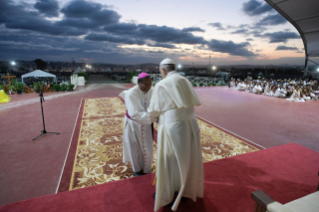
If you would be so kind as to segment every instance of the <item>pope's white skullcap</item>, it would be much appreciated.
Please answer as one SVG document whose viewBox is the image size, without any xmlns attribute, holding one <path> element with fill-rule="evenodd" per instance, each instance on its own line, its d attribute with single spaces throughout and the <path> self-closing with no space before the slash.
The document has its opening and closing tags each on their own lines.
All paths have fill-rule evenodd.
<svg viewBox="0 0 319 212">
<path fill-rule="evenodd" d="M 161 65 L 170 65 L 168 64 L 172 65 L 175 65 L 175 62 L 169 58 L 167 58 L 163 60 L 160 64 Z"/>
</svg>

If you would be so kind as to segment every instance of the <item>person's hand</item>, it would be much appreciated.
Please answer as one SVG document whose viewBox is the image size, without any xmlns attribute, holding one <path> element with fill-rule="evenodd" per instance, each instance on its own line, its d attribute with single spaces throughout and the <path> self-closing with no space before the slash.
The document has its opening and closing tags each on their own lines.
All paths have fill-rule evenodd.
<svg viewBox="0 0 319 212">
<path fill-rule="evenodd" d="M 151 122 L 157 122 L 158 121 L 158 117 L 156 117 L 150 116 Z"/>
</svg>

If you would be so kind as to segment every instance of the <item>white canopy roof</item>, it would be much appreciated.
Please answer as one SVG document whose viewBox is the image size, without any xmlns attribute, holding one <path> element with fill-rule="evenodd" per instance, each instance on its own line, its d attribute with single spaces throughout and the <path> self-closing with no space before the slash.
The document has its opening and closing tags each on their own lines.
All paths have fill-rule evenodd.
<svg viewBox="0 0 319 212">
<path fill-rule="evenodd" d="M 21 77 L 23 81 L 23 78 L 30 77 L 49 77 L 56 78 L 56 76 L 52 74 L 39 70 L 38 70 L 22 75 Z"/>
<path fill-rule="evenodd" d="M 303 41 L 305 50 L 306 58 L 311 57 L 319 57 L 319 1 L 317 0 L 264 0 L 269 4 L 291 23 L 298 31 Z"/>
</svg>

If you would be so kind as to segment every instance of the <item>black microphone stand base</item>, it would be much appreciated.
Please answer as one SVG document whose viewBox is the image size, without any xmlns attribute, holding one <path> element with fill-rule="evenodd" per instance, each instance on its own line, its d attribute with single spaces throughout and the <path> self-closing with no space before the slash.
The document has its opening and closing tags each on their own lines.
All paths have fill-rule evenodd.
<svg viewBox="0 0 319 212">
<path fill-rule="evenodd" d="M 46 134 L 51 134 L 60 135 L 60 133 L 54 132 L 47 132 L 46 130 L 42 130 L 40 135 L 33 139 L 33 141 L 36 140 L 36 139 L 41 137 L 45 135 Z"/>
<path fill-rule="evenodd" d="M 39 96 L 40 96 L 41 109 L 42 113 L 43 129 L 44 130 L 42 130 L 40 135 L 33 139 L 33 141 L 36 140 L 36 139 L 41 137 L 46 134 L 51 134 L 60 135 L 60 133 L 54 132 L 47 132 L 45 128 L 44 115 L 43 111 L 43 107 L 42 102 L 44 102 L 44 99 L 43 94 L 41 89 Z"/>
</svg>

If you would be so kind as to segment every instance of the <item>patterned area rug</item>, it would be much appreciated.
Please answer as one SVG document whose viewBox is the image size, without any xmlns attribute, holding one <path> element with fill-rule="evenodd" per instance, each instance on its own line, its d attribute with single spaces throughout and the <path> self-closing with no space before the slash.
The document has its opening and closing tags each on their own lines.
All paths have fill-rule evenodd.
<svg viewBox="0 0 319 212">
<path fill-rule="evenodd" d="M 126 111 L 124 103 L 117 97 L 105 98 L 85 99 L 79 137 L 78 140 L 71 180 L 69 190 L 81 188 L 104 183 L 133 177 L 133 173 L 131 163 L 122 163 L 122 139 L 124 116 Z M 198 119 L 199 126 L 201 131 L 200 135 L 202 146 L 203 161 L 206 162 L 245 153 L 259 150 L 258 148 L 230 134 L 225 132 L 202 120 Z M 155 171 L 156 158 L 157 154 L 157 146 L 154 140 L 154 157 L 152 169 Z M 155 125 L 155 130 L 158 128 Z"/>
</svg>

